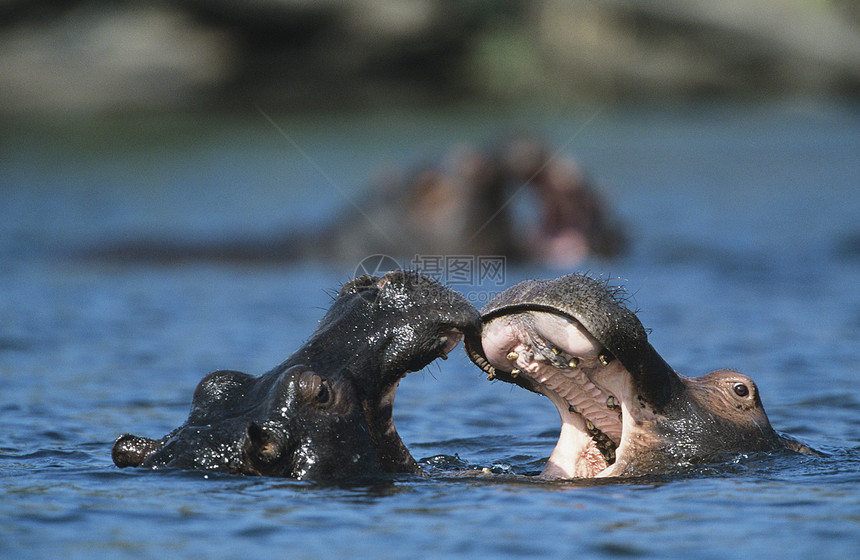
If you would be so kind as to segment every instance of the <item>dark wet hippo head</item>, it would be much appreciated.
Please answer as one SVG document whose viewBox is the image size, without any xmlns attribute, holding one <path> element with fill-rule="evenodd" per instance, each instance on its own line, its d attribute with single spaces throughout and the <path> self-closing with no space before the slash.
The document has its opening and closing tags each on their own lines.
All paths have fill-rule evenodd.
<svg viewBox="0 0 860 560">
<path fill-rule="evenodd" d="M 503 292 L 482 310 L 484 325 L 480 347 L 467 338 L 467 351 L 474 362 L 492 377 L 515 384 L 548 397 L 557 407 L 562 424 L 559 440 L 542 474 L 561 478 L 631 476 L 660 472 L 729 453 L 772 450 L 783 447 L 809 452 L 805 446 L 776 433 L 768 421 L 755 384 L 747 375 L 723 369 L 698 378 L 686 378 L 676 373 L 654 350 L 640 321 L 624 304 L 623 291 L 584 275 L 569 275 L 551 281 L 525 281 Z"/>
<path fill-rule="evenodd" d="M 127 434 L 120 437 L 113 446 L 113 459 L 118 466 L 171 467 L 217 470 L 234 473 L 305 478 L 338 478 L 378 470 L 378 462 L 356 392 L 351 383 L 333 381 L 302 365 L 296 365 L 279 372 L 266 380 L 235 371 L 216 371 L 204 378 L 196 389 L 189 419 L 185 424 L 159 441 Z"/>
<path fill-rule="evenodd" d="M 446 356 L 465 335 L 477 338 L 481 323 L 476 309 L 461 296 L 429 278 L 416 273 L 396 271 L 382 277 L 362 276 L 345 284 L 310 339 L 286 361 L 259 378 L 235 371 L 217 371 L 202 379 L 196 390 L 187 422 L 159 441 L 126 434 L 115 442 L 112 455 L 117 466 L 170 467 L 217 470 L 232 473 L 291 477 L 312 480 L 341 478 L 379 472 L 418 472 L 418 466 L 398 435 L 391 416 L 398 381 L 409 372 L 420 370 L 437 358 Z"/>
</svg>

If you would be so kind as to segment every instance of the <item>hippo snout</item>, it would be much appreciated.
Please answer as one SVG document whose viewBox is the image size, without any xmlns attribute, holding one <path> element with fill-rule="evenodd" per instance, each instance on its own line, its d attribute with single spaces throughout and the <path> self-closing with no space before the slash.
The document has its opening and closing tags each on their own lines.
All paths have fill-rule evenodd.
<svg viewBox="0 0 860 560">
<path fill-rule="evenodd" d="M 115 442 L 112 449 L 112 458 L 115 464 L 121 468 L 138 466 L 152 453 L 158 449 L 159 445 L 159 441 L 130 434 L 122 434 Z"/>
</svg>

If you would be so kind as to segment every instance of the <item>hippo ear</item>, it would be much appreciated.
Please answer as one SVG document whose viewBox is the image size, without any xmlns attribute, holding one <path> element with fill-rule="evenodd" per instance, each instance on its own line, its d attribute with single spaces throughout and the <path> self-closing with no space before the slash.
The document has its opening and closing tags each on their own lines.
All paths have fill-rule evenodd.
<svg viewBox="0 0 860 560">
<path fill-rule="evenodd" d="M 268 427 L 262 426 L 252 421 L 247 425 L 242 444 L 243 465 L 245 474 L 270 475 L 279 475 L 286 459 L 286 442 L 284 436 L 279 432 Z"/>
</svg>

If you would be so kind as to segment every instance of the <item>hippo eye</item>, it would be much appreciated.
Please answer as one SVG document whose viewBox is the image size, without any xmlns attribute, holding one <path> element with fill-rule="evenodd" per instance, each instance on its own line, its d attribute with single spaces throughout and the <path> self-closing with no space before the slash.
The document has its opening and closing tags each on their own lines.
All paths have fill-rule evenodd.
<svg viewBox="0 0 860 560">
<path fill-rule="evenodd" d="M 745 397 L 749 395 L 750 391 L 746 384 L 738 382 L 732 386 L 734 393 L 740 397 Z"/>
<path fill-rule="evenodd" d="M 334 399 L 335 394 L 333 392 L 332 386 L 329 380 L 311 371 L 302 371 L 297 382 L 297 389 L 304 402 L 312 406 L 326 407 L 330 405 Z"/>
</svg>

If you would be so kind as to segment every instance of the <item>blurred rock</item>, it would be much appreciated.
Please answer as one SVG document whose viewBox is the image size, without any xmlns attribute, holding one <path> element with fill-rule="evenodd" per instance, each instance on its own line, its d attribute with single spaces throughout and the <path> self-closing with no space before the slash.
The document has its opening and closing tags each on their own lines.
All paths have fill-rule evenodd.
<svg viewBox="0 0 860 560">
<path fill-rule="evenodd" d="M 171 7 L 141 3 L 140 7 L 131 6 L 91 5 L 77 7 L 44 19 L 28 19 L 0 31 L 0 104 L 7 111 L 92 111 L 192 107 L 230 76 L 232 69 L 231 51 L 222 32 L 196 22 L 185 12 Z"/>
<path fill-rule="evenodd" d="M 545 0 L 535 10 L 540 47 L 567 79 L 561 79 L 556 87 L 564 93 L 585 93 L 606 97 L 644 96 L 649 97 L 736 93 L 857 93 L 860 82 L 860 30 L 855 21 L 827 3 L 795 0 L 726 0 L 692 3 L 687 0 Z"/>
<path fill-rule="evenodd" d="M 267 107 L 270 111 L 486 100 L 533 101 L 546 98 L 561 101 L 775 94 L 857 95 L 860 90 L 860 32 L 857 0 L 714 0 L 706 3 L 677 0 L 515 0 L 492 2 L 444 0 L 353 0 L 138 0 L 40 1 L 0 0 L 0 111 L 8 113 L 55 111 L 109 111 Z"/>
</svg>

